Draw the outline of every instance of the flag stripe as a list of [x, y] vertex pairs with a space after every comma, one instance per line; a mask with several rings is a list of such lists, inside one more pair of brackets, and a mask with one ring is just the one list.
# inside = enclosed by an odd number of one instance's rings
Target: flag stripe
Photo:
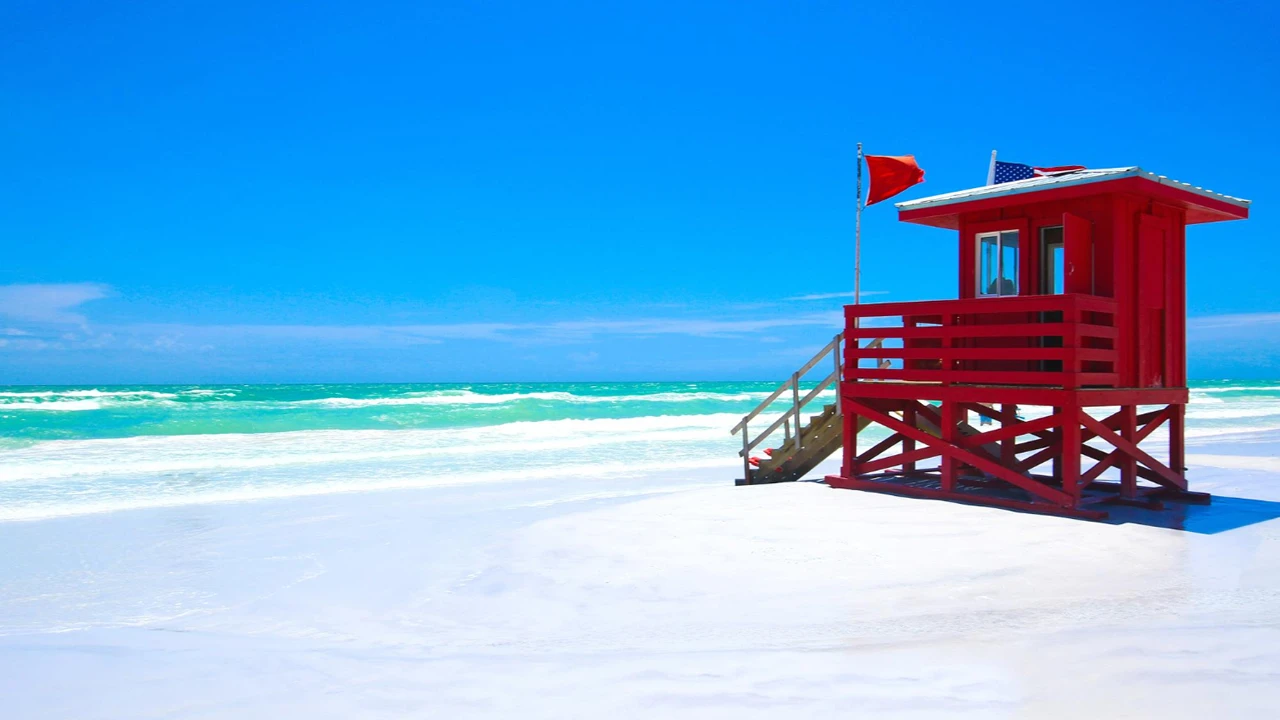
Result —
[[1076, 165], [1069, 166], [1035, 167], [1026, 164], [1005, 162], [996, 160], [994, 174], [994, 184], [1012, 182], [1050, 175], [1072, 172], [1085, 169], [1085, 167]]

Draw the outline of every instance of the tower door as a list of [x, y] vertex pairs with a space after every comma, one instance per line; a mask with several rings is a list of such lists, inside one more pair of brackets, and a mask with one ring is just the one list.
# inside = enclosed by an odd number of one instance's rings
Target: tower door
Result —
[[[1062, 225], [1040, 228], [1040, 294], [1084, 293], [1093, 294], [1093, 251], [1091, 239], [1091, 224], [1087, 219], [1064, 212]], [[1040, 370], [1055, 372], [1062, 371], [1062, 360], [1045, 360], [1040, 363]], [[1057, 323], [1063, 321], [1062, 312], [1041, 312], [1040, 322]], [[1040, 346], [1045, 347], [1062, 347], [1062, 338], [1057, 336], [1040, 338]]]
[[1138, 378], [1140, 387], [1163, 387], [1165, 383], [1164, 371], [1167, 352], [1166, 323], [1166, 286], [1167, 278], [1166, 257], [1169, 229], [1167, 221], [1156, 216], [1140, 215], [1139, 222], [1137, 257], [1137, 334]]
[[[1061, 294], [1065, 292], [1065, 266], [1064, 227], [1059, 225], [1040, 228], [1040, 246], [1039, 251], [1040, 265], [1039, 290], [1040, 294]], [[1039, 369], [1048, 372], [1062, 372], [1063, 361], [1059, 359], [1047, 359], [1039, 361]], [[1049, 348], [1061, 348], [1063, 344], [1062, 336], [1045, 336], [1039, 338], [1039, 346]], [[1039, 313], [1039, 321], [1043, 323], [1060, 323], [1063, 319], [1061, 311], [1048, 311]]]
[[1068, 293], [1094, 294], [1093, 251], [1090, 221], [1070, 213], [1064, 213], [1063, 220], [1064, 250], [1063, 254], [1064, 266], [1062, 271], [1064, 291]]

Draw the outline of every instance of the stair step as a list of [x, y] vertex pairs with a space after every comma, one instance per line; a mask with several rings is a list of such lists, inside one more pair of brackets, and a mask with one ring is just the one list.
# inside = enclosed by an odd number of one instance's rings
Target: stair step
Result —
[[[764, 483], [798, 480], [839, 449], [843, 442], [843, 423], [839, 408], [839, 401], [821, 404], [822, 413], [808, 415], [806, 424], [801, 427], [793, 428], [794, 434], [783, 442], [780, 447], [763, 450], [763, 457], [759, 458], [759, 466], [747, 470], [749, 478], [744, 479], [745, 484]], [[837, 338], [805, 367], [807, 371], [823, 355], [833, 351], [838, 360], [841, 337]], [[818, 407], [818, 403], [797, 409], [802, 415], [807, 410], [811, 412]], [[860, 418], [857, 430], [862, 430], [868, 423], [867, 418]], [[793, 406], [790, 421], [795, 423], [797, 410]], [[752, 414], [758, 414], [769, 403], [765, 403]]]

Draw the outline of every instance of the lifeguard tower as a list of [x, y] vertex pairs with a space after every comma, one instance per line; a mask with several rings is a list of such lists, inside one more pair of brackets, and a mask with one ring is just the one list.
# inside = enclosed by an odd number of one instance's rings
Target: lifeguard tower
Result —
[[[959, 232], [958, 300], [846, 305], [844, 332], [734, 430], [743, 432], [744, 484], [797, 479], [838, 447], [844, 448], [840, 473], [825, 478], [830, 486], [959, 501], [1088, 518], [1103, 518], [1105, 502], [1158, 506], [1161, 499], [1207, 503], [1208, 495], [1189, 492], [1184, 468], [1184, 415], [1186, 402], [1185, 230], [1188, 225], [1247, 218], [1250, 203], [1131, 167], [1077, 171], [976, 188], [897, 204], [900, 220]], [[753, 440], [746, 425], [790, 389], [791, 402], [782, 420]], [[801, 428], [801, 412], [824, 388], [838, 382], [838, 401]], [[801, 400], [801, 379], [829, 353], [832, 372]], [[781, 425], [785, 442], [762, 459], [750, 453]], [[880, 425], [889, 436], [860, 448], [858, 432], [870, 424]], [[1143, 449], [1162, 427], [1168, 452]]]

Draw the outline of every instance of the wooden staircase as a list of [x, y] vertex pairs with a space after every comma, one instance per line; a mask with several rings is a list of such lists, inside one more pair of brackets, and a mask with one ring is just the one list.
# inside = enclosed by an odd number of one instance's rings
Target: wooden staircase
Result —
[[[743, 446], [739, 453], [743, 460], [743, 477], [735, 481], [735, 485], [755, 485], [800, 480], [843, 445], [843, 417], [840, 410], [839, 383], [842, 375], [841, 346], [845, 336], [839, 334], [732, 429], [731, 434], [742, 433]], [[789, 395], [791, 401], [782, 414], [752, 440], [747, 426], [785, 395]], [[799, 386], [805, 377], [829, 355], [834, 369], [811, 390], [801, 397]], [[822, 405], [821, 414], [809, 415], [807, 424], [800, 424], [804, 411], [826, 388], [836, 387], [836, 402]], [[940, 434], [938, 426], [926, 416], [917, 414], [915, 420], [916, 427], [936, 437]], [[778, 446], [764, 449], [762, 456], [753, 456], [752, 452], [780, 429], [783, 436]], [[963, 420], [956, 424], [962, 438], [982, 433]], [[997, 442], [980, 445], [990, 456], [999, 457], [1002, 450]], [[861, 350], [883, 348], [883, 339], [874, 339]], [[875, 359], [876, 366], [883, 370], [891, 366], [888, 359]], [[868, 424], [867, 418], [859, 416], [858, 429], [860, 433]], [[900, 413], [890, 413], [900, 419]]]
[[[824, 404], [822, 414], [810, 416], [809, 423], [802, 428], [799, 434], [800, 446], [798, 450], [792, 445], [777, 449], [765, 449], [766, 456], [749, 461], [751, 466], [747, 483], [738, 480], [737, 484], [759, 484], [799, 480], [815, 468], [820, 463], [842, 447], [843, 418], [837, 409], [837, 404]], [[860, 429], [866, 425], [866, 419], [860, 419]]]
[[[840, 333], [732, 429], [731, 434], [742, 433], [743, 447], [739, 453], [743, 460], [743, 477], [734, 482], [738, 485], [752, 485], [799, 480], [842, 446], [843, 418], [840, 411], [838, 388], [841, 375], [841, 347], [844, 336]], [[753, 440], [747, 426], [787, 393], [791, 402], [782, 414]], [[828, 357], [832, 356], [832, 371], [803, 397], [800, 393], [800, 385], [804, 377]], [[802, 418], [806, 408], [826, 389], [832, 386], [837, 389], [837, 397], [834, 403], [823, 405], [820, 414], [809, 415], [808, 422], [802, 425]], [[777, 447], [765, 449], [762, 456], [753, 456], [752, 452], [780, 429], [783, 436]], [[881, 340], [870, 343], [867, 347], [879, 347]], [[860, 418], [859, 431], [867, 422]]]

